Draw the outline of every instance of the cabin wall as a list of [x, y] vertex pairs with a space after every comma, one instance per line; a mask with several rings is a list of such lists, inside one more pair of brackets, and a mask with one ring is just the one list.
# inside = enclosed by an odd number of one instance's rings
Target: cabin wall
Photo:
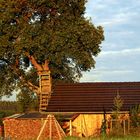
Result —
[[[84, 137], [91, 136], [97, 136], [101, 134], [101, 129], [104, 118], [104, 114], [80, 114], [77, 118], [73, 120], [72, 125], [72, 127], [73, 135], [82, 136], [86, 136]], [[106, 119], [106, 126], [107, 124], [106, 132], [109, 133], [112, 126], [108, 126], [110, 122], [111, 118], [111, 114], [107, 114], [105, 115]], [[120, 121], [125, 120], [127, 120], [129, 118], [128, 114], [123, 114], [121, 115], [120, 116]]]
[[[72, 125], [74, 134], [78, 135], [79, 136], [89, 136], [93, 135], [95, 136], [100, 135], [100, 133], [102, 122], [104, 119], [104, 118], [103, 114], [80, 114], [74, 121], [73, 119]], [[110, 117], [110, 114], [107, 114], [106, 117], [107, 121]]]

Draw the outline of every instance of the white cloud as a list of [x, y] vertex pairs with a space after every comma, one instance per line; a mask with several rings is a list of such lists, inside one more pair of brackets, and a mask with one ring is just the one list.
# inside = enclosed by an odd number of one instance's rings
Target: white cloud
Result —
[[[97, 26], [98, 24], [106, 27], [115, 26], [117, 25], [128, 24], [130, 21], [131, 23], [134, 18], [137, 18], [137, 16], [139, 16], [137, 12], [127, 11], [125, 11], [121, 10], [111, 15], [107, 15], [107, 16], [103, 18], [98, 20], [97, 22]], [[96, 19], [97, 21], [97, 16]]]
[[103, 56], [101, 57], [108, 55], [106, 56], [113, 55], [140, 55], [140, 48], [135, 48], [133, 49], [127, 49], [115, 51], [103, 51], [100, 53], [100, 57]]
[[109, 68], [111, 69], [107, 68], [101, 68], [93, 70], [94, 72], [94, 73], [98, 74], [99, 73], [108, 73], [111, 74], [109, 73], [116, 74], [129, 73], [135, 72], [133, 70], [119, 69], [115, 69]]
[[114, 35], [115, 34], [116, 35], [117, 33], [117, 36], [125, 36], [126, 37], [131, 36], [135, 34], [134, 31], [130, 31], [126, 30], [128, 31], [124, 30], [119, 30], [121, 31], [114, 31], [110, 32], [110, 35]]
[[125, 79], [124, 77], [129, 77], [129, 75], [133, 75], [134, 73], [134, 71], [132, 70], [128, 70], [122, 69], [114, 70], [106, 68], [107, 69], [102, 68], [104, 69], [96, 69], [91, 71], [93, 72], [89, 73], [85, 73], [83, 77], [82, 77], [80, 81], [83, 82], [91, 82], [96, 81], [96, 82], [100, 81], [98, 82], [105, 81], [120, 81], [122, 80], [115, 80], [118, 79], [122, 79], [120, 78], [124, 79], [123, 81], [125, 81]]

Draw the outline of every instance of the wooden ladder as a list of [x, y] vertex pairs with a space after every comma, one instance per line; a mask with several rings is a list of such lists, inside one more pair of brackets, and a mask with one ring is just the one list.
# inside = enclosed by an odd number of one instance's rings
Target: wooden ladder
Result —
[[48, 104], [51, 94], [51, 80], [50, 71], [41, 71], [39, 74], [39, 85], [40, 89], [39, 104], [39, 111], [42, 112], [46, 111], [47, 109]]

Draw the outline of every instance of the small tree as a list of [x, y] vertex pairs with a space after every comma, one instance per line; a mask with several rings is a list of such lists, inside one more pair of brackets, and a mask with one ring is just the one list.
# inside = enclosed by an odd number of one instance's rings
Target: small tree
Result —
[[123, 105], [123, 99], [122, 101], [120, 94], [119, 96], [119, 92], [117, 92], [117, 95], [114, 99], [114, 103], [112, 117], [114, 124], [113, 122], [113, 126], [112, 131], [113, 135], [118, 135], [122, 134], [123, 131], [122, 130], [121, 124], [119, 119], [120, 117], [120, 112]]
[[122, 107], [123, 103], [123, 99], [122, 101], [120, 94], [119, 96], [119, 92], [117, 92], [117, 95], [114, 99], [113, 113], [112, 117], [115, 119], [119, 119], [120, 111]]

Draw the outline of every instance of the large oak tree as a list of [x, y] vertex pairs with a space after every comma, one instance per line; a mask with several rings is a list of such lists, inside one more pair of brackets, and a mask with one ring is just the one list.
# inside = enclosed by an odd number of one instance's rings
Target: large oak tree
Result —
[[48, 69], [48, 66], [51, 71], [51, 75], [54, 81], [71, 82], [77, 82], [82, 75], [81, 72], [89, 70], [95, 66], [95, 62], [94, 57], [98, 55], [101, 50], [100, 44], [104, 39], [103, 30], [101, 26], [95, 27], [92, 22], [84, 17], [85, 11], [85, 6], [86, 0], [0, 0], [0, 95], [7, 95], [11, 93], [16, 87], [21, 88], [30, 87], [28, 88], [37, 92], [38, 88], [38, 71]]

